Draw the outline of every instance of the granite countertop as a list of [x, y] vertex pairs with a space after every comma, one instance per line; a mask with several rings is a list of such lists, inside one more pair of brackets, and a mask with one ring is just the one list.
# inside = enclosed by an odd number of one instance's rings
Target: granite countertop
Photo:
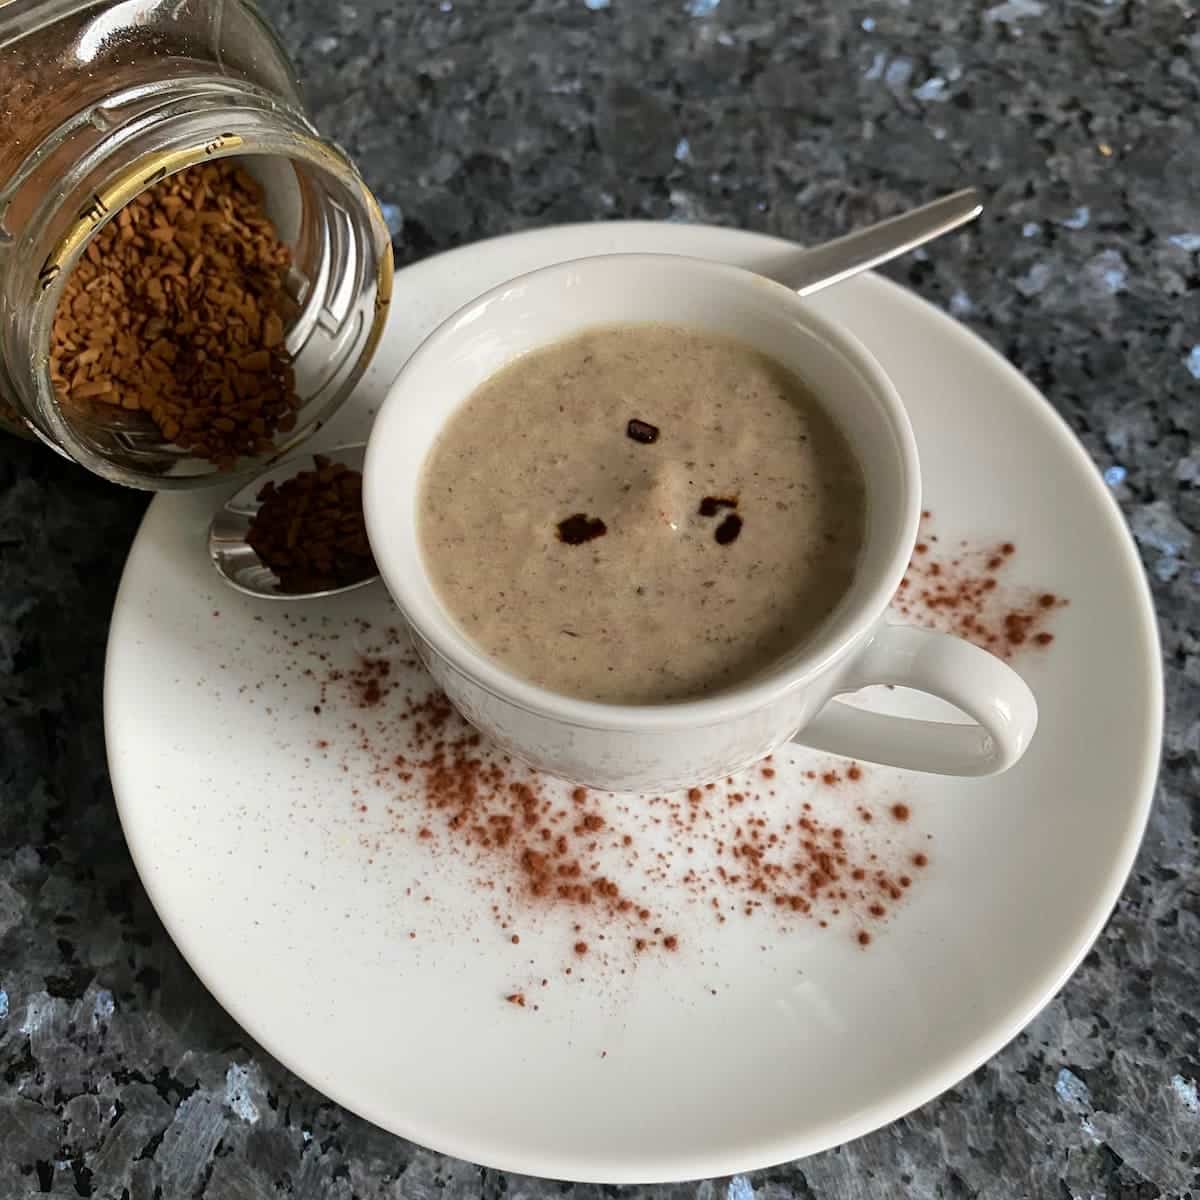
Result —
[[[270, 0], [264, 7], [299, 64], [317, 122], [353, 154], [383, 204], [401, 263], [488, 235], [556, 222], [631, 217], [724, 223], [814, 241], [970, 182], [988, 191], [991, 212], [976, 232], [888, 270], [989, 340], [1042, 388], [1088, 447], [1129, 520], [1151, 578], [1160, 617], [1168, 687], [1162, 781], [1145, 843], [1116, 913], [1073, 980], [1022, 1035], [966, 1081], [915, 1113], [849, 1146], [770, 1171], [683, 1187], [606, 1192], [770, 1198], [1200, 1196], [1200, 874], [1200, 343], [1200, 138], [1200, 25], [1187, 3], [1019, 0], [961, 6], [918, 0], [775, 4], [754, 0], [419, 0]], [[508, 1177], [402, 1143], [331, 1104], [251, 1044], [196, 981], [163, 931], [138, 881], [119, 829], [105, 766], [100, 695], [106, 626], [122, 563], [146, 501], [92, 479], [40, 447], [3, 438], [0, 456], [0, 1196], [93, 1195], [110, 1199], [599, 1195], [599, 1190]]]

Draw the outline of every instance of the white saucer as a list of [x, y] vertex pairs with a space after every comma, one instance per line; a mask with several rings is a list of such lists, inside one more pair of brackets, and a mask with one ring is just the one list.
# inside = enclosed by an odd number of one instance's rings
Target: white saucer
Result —
[[[331, 1098], [387, 1129], [440, 1151], [506, 1170], [586, 1181], [645, 1182], [732, 1174], [820, 1151], [890, 1121], [956, 1083], [1015, 1035], [1068, 979], [1115, 904], [1146, 822], [1158, 758], [1162, 705], [1159, 653], [1149, 593], [1117, 509], [1084, 451], [1038, 393], [984, 344], [930, 306], [883, 280], [867, 276], [811, 301], [848, 324], [893, 376], [913, 418], [939, 548], [1015, 543], [1001, 587], [1050, 591], [1071, 601], [1047, 618], [1054, 644], [1013, 658], [1037, 694], [1042, 724], [1026, 759], [1000, 779], [957, 782], [868, 769], [859, 784], [827, 787], [804, 776], [834, 765], [801, 752], [775, 762], [776, 778], [751, 781], [765, 820], [792, 823], [806, 801], [824, 828], [844, 823], [859, 855], [876, 851], [889, 870], [925, 851], [931, 860], [883, 921], [869, 923], [855, 903], [785, 920], [773, 907], [717, 922], [710, 900], [654, 876], [655, 852], [687, 853], [664, 805], [596, 799], [614, 834], [627, 828], [641, 857], [620, 878], [680, 940], [677, 951], [632, 952], [630, 928], [587, 922], [591, 951], [566, 975], [575, 938], [569, 912], [537, 909], [481, 886], [482, 864], [451, 853], [445, 828], [417, 835], [428, 819], [415, 785], [370, 777], [380, 760], [353, 747], [363, 728], [377, 743], [398, 691], [370, 710], [349, 709], [345, 684], [320, 690], [315, 677], [386, 641], [391, 609], [379, 586], [310, 607], [256, 602], [223, 587], [205, 556], [205, 529], [218, 496], [164, 495], [153, 502], [130, 555], [112, 622], [105, 699], [109, 756], [120, 815], [137, 867], [163, 922], [208, 989], [269, 1052]], [[329, 444], [361, 438], [388, 382], [419, 340], [455, 307], [501, 280], [554, 261], [601, 252], [667, 250], [778, 272], [794, 249], [775, 239], [721, 229], [637, 223], [564, 227], [499, 239], [422, 262], [398, 274], [390, 327], [358, 399], [323, 435]], [[392, 683], [420, 689], [421, 680], [391, 646]], [[908, 822], [890, 819], [894, 803], [912, 806]], [[498, 896], [509, 927], [490, 911]]]

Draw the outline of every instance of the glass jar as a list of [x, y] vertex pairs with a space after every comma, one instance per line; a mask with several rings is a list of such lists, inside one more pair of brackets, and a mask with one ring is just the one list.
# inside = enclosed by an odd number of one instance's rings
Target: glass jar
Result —
[[0, 0], [0, 424], [37, 436], [66, 456], [114, 482], [157, 491], [216, 482], [218, 466], [169, 441], [145, 413], [116, 408], [101, 419], [61, 400], [50, 378], [51, 333], [64, 285], [93, 238], [126, 204], [167, 176], [198, 163], [234, 156], [263, 189], [263, 209], [291, 254], [283, 285], [287, 316], [283, 347], [291, 362], [298, 404], [292, 429], [272, 436], [270, 451], [236, 461], [235, 472], [246, 473], [292, 448], [324, 423], [346, 399], [375, 349], [390, 298], [393, 266], [389, 233], [378, 206], [355, 167], [307, 120], [291, 65], [271, 30], [249, 0]]

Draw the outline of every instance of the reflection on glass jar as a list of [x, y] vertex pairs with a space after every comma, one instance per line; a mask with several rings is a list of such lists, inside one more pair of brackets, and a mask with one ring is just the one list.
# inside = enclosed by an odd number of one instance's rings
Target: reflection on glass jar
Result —
[[[138, 0], [84, 4], [49, 0], [13, 0], [0, 6], [0, 379], [0, 422], [35, 434], [67, 456], [113, 481], [152, 490], [211, 483], [224, 470], [252, 470], [311, 435], [345, 401], [373, 352], [390, 299], [392, 263], [389, 235], [376, 203], [352, 164], [307, 121], [287, 58], [256, 10], [244, 0]], [[117, 221], [116, 237], [154, 207], [148, 191], [191, 167], [232, 159], [260, 185], [262, 211], [288, 250], [279, 278], [281, 328], [267, 334], [295, 391], [294, 418], [267, 425], [267, 436], [231, 455], [211, 452], [202, 436], [180, 437], [177, 423], [152, 402], [111, 401], [115, 392], [78, 365], [102, 349], [70, 358], [74, 376], [52, 378], [52, 339], [61, 366], [64, 325], [53, 331], [59, 303], [79, 306], [82, 274], [72, 287], [71, 273], [86, 255], [95, 269], [102, 246], [115, 244], [113, 230], [97, 241], [100, 231]], [[178, 343], [191, 335], [185, 322], [166, 317], [150, 326], [146, 338]], [[189, 260], [182, 271], [167, 262], [161, 285], [169, 291], [187, 287]], [[130, 313], [106, 314], [114, 330], [129, 329]], [[194, 371], [196, 354], [184, 355], [179, 370]]]

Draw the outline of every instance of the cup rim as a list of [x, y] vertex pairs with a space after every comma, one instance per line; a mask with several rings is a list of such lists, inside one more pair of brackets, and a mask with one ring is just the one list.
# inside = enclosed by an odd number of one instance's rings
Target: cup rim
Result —
[[[532, 714], [581, 728], [617, 730], [672, 730], [714, 725], [773, 703], [823, 674], [868, 636], [888, 606], [905, 571], [919, 527], [921, 498], [919, 465], [915, 437], [901, 398], [886, 373], [866, 347], [844, 327], [812, 311], [807, 301], [785, 285], [741, 267], [696, 257], [661, 253], [623, 253], [586, 256], [538, 268], [499, 283], [456, 309], [425, 337], [390, 384], [369, 435], [364, 465], [363, 504], [368, 537], [386, 588], [412, 631], [438, 656], [487, 693]], [[378, 433], [391, 423], [410, 378], [442, 353], [460, 330], [477, 327], [490, 305], [515, 287], [545, 287], [564, 274], [601, 268], [614, 269], [614, 264], [668, 271], [684, 269], [708, 274], [717, 286], [772, 290], [798, 323], [834, 348], [855, 367], [882, 402], [896, 440], [906, 486], [903, 502], [902, 537], [893, 549], [889, 564], [856, 607], [783, 664], [745, 683], [732, 685], [711, 696], [653, 704], [616, 704], [573, 697], [547, 689], [511, 671], [481, 651], [460, 631], [437, 595], [417, 548], [420, 572], [435, 601], [434, 621], [414, 616], [408, 571], [392, 569], [381, 513], [384, 496], [374, 499], [388, 474]], [[410, 485], [418, 487], [419, 470]]]

